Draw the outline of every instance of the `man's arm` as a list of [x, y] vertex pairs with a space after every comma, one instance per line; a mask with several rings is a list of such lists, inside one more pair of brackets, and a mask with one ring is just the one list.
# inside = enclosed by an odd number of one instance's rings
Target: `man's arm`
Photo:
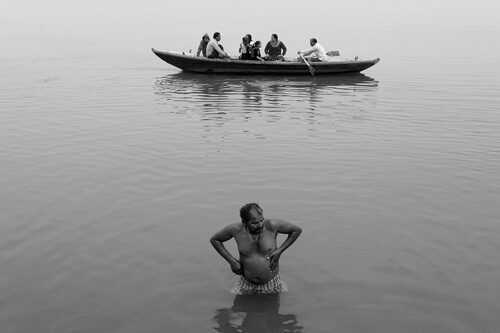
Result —
[[300, 51], [297, 53], [301, 54], [300, 53], [304, 56], [310, 55], [310, 54], [314, 52], [314, 48], [310, 48], [312, 49]]
[[269, 255], [270, 265], [270, 269], [273, 270], [278, 266], [278, 262], [282, 253], [289, 247], [293, 244], [300, 235], [302, 231], [302, 229], [296, 225], [289, 222], [282, 220], [276, 219], [272, 221], [273, 230], [274, 229], [279, 233], [288, 234], [287, 239], [283, 242], [279, 248], [274, 251]]
[[221, 49], [219, 45], [216, 43], [214, 44], [213, 45], [214, 49], [220, 54], [224, 56], [227, 56], [227, 53]]
[[233, 238], [235, 231], [235, 225], [233, 224], [224, 228], [216, 233], [211, 237], [210, 242], [215, 249], [230, 265], [233, 272], [238, 275], [242, 275], [243, 273], [241, 263], [237, 259], [233, 257], [225, 247], [223, 243]]

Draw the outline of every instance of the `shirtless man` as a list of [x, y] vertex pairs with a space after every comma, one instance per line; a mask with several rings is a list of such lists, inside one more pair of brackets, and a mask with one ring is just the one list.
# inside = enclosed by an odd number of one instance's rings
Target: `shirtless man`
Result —
[[[210, 240], [215, 249], [230, 265], [232, 271], [241, 277], [232, 292], [239, 293], [272, 293], [284, 291], [286, 287], [279, 276], [279, 260], [282, 253], [298, 238], [302, 231], [300, 227], [280, 219], [268, 219], [263, 217], [263, 211], [257, 203], [248, 203], [239, 210], [242, 223], [234, 223], [227, 226], [212, 236]], [[235, 238], [239, 253], [239, 260], [232, 256], [222, 243]], [[287, 238], [278, 249], [277, 245], [277, 233], [288, 234]]]

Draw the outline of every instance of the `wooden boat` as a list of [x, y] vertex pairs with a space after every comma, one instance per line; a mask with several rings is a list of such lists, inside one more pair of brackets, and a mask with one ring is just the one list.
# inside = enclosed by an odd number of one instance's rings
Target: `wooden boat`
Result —
[[[171, 65], [188, 72], [207, 73], [244, 74], [261, 74], [274, 75], [278, 74], [285, 75], [312, 75], [309, 66], [305, 63], [297, 60], [275, 61], [264, 61], [240, 60], [236, 58], [222, 59], [211, 59], [203, 57], [198, 57], [191, 54], [185, 54], [181, 52], [170, 52], [160, 51], [153, 48], [152, 50], [158, 57]], [[372, 60], [338, 60], [323, 62], [308, 62], [314, 69], [316, 75], [360, 72], [373, 66], [381, 59], [377, 58]]]

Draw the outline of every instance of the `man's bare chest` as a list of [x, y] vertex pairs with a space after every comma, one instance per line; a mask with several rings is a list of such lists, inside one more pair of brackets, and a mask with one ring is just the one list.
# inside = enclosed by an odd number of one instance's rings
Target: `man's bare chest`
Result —
[[256, 235], [250, 234], [245, 231], [240, 234], [236, 239], [238, 250], [241, 256], [247, 257], [257, 255], [262, 255], [266, 256], [277, 248], [276, 241], [276, 236], [272, 231], [263, 230], [260, 234]]

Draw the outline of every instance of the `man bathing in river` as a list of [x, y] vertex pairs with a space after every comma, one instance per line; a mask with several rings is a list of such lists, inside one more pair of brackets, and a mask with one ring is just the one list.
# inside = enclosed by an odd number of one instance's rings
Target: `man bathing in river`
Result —
[[[281, 255], [289, 246], [293, 244], [302, 232], [301, 228], [291, 223], [278, 219], [263, 218], [263, 211], [257, 203], [248, 203], [239, 210], [242, 223], [234, 223], [227, 226], [213, 235], [210, 241], [216, 250], [230, 265], [232, 271], [241, 277], [235, 286], [233, 293], [273, 293], [285, 291], [286, 287], [279, 276], [279, 260]], [[232, 256], [222, 243], [234, 238], [237, 244], [239, 255], [239, 260]], [[277, 245], [277, 233], [288, 234], [287, 238], [278, 249]]]

